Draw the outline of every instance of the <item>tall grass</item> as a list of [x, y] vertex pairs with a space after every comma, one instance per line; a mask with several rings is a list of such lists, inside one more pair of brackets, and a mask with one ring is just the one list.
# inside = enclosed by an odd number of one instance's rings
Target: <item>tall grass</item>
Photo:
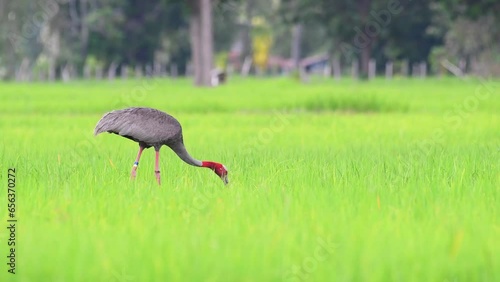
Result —
[[[5, 264], [0, 270], [0, 281], [500, 281], [499, 206], [500, 99], [497, 92], [475, 97], [479, 81], [462, 82], [452, 79], [376, 81], [370, 83], [315, 81], [309, 85], [299, 85], [287, 80], [236, 80], [225, 86], [213, 89], [192, 89], [189, 81], [150, 81], [142, 96], [136, 95], [144, 81], [76, 82], [65, 84], [0, 84], [0, 184], [6, 187], [6, 167], [18, 168], [18, 275], [9, 275]], [[153, 171], [154, 157], [152, 149], [144, 152], [135, 182], [128, 179], [138, 146], [129, 140], [113, 135], [92, 136], [93, 128], [103, 112], [130, 104], [159, 108], [174, 114], [183, 124], [186, 147], [197, 158], [223, 162], [228, 167], [231, 184], [227, 187], [210, 171], [185, 165], [165, 146], [161, 151], [162, 187], [156, 185]], [[6, 229], [0, 228], [1, 257], [7, 254]], [[7, 219], [5, 206], [0, 213], [3, 223]], [[0, 195], [0, 203], [6, 203], [6, 191]], [[492, 89], [498, 89], [499, 82], [488, 82]], [[478, 102], [472, 106], [474, 96]]]

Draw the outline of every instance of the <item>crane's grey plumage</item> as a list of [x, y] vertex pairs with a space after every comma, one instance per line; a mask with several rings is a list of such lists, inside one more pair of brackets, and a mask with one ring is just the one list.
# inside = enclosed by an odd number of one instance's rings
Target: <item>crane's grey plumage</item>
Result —
[[[217, 173], [216, 168], [206, 165], [201, 161], [194, 158], [188, 153], [184, 145], [181, 125], [174, 117], [164, 112], [150, 108], [133, 107], [120, 110], [116, 110], [105, 114], [98, 122], [94, 131], [95, 136], [103, 132], [107, 132], [116, 134], [132, 140], [139, 143], [140, 149], [135, 168], [137, 167], [139, 159], [143, 149], [154, 147], [158, 153], [162, 145], [166, 145], [172, 149], [183, 161], [191, 165], [199, 167], [205, 166], [213, 169], [222, 179], [222, 176]], [[227, 171], [226, 171], [223, 179], [227, 184]], [[207, 162], [215, 165], [219, 163]], [[133, 170], [133, 177], [135, 177], [135, 170]], [[157, 177], [159, 183], [159, 175]], [[159, 171], [157, 167], [157, 174]], [[221, 166], [226, 170], [223, 165]]]
[[94, 135], [104, 132], [114, 133], [136, 141], [144, 143], [147, 148], [152, 147], [161, 147], [166, 141], [171, 142], [175, 142], [182, 139], [182, 129], [180, 124], [176, 119], [169, 115], [156, 109], [148, 108], [129, 108], [125, 109], [112, 111], [104, 115], [95, 127]]

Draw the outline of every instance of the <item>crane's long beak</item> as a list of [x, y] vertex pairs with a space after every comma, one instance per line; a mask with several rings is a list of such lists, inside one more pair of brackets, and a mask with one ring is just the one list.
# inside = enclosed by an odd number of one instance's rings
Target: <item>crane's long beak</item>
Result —
[[227, 174], [221, 177], [221, 178], [225, 185], [227, 185], [229, 182]]

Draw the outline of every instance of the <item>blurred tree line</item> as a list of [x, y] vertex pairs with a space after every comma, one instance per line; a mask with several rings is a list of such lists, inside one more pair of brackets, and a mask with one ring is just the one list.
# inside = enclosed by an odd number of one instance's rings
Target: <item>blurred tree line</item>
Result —
[[435, 72], [440, 72], [440, 61], [445, 59], [472, 73], [485, 75], [500, 74], [500, 1], [494, 0], [383, 0], [140, 0], [0, 0], [0, 78], [11, 79], [23, 70], [49, 69], [49, 76], [58, 77], [64, 67], [71, 66], [76, 75], [83, 75], [86, 66], [100, 66], [105, 69], [149, 65], [155, 63], [175, 67], [179, 74], [191, 73], [198, 85], [210, 85], [210, 71], [215, 65], [224, 69], [229, 61], [239, 68], [245, 67], [245, 59], [253, 56], [256, 67], [265, 67], [271, 56], [290, 59], [292, 68], [297, 68], [302, 58], [321, 53], [328, 54], [329, 58], [346, 64], [359, 60], [361, 75], [366, 77], [369, 59], [374, 58], [383, 65], [387, 61], [429, 62]]

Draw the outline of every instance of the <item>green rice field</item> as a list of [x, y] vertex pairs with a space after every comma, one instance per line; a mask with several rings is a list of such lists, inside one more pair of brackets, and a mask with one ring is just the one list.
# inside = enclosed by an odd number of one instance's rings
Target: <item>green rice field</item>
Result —
[[[0, 81], [0, 281], [236, 281], [440, 281], [500, 281], [500, 81], [446, 78], [376, 80], [365, 82], [314, 79], [306, 85], [287, 78], [230, 78], [229, 83], [218, 88], [196, 89], [188, 79], [159, 79], [17, 84]], [[93, 137], [94, 126], [104, 113], [129, 106], [153, 107], [174, 115], [183, 125], [185, 145], [193, 157], [224, 163], [228, 169], [230, 185], [225, 186], [211, 170], [186, 165], [166, 146], [161, 151], [162, 186], [157, 186], [154, 174], [154, 149], [144, 151], [135, 181], [130, 180], [130, 171], [138, 150], [137, 143], [110, 133]], [[11, 239], [15, 236], [15, 274], [10, 273]], [[8, 196], [10, 178], [15, 178], [15, 196]], [[7, 207], [13, 197], [15, 202], [14, 218]], [[14, 234], [9, 228], [11, 218], [17, 219]], [[15, 168], [15, 176], [9, 176], [9, 168]]]

